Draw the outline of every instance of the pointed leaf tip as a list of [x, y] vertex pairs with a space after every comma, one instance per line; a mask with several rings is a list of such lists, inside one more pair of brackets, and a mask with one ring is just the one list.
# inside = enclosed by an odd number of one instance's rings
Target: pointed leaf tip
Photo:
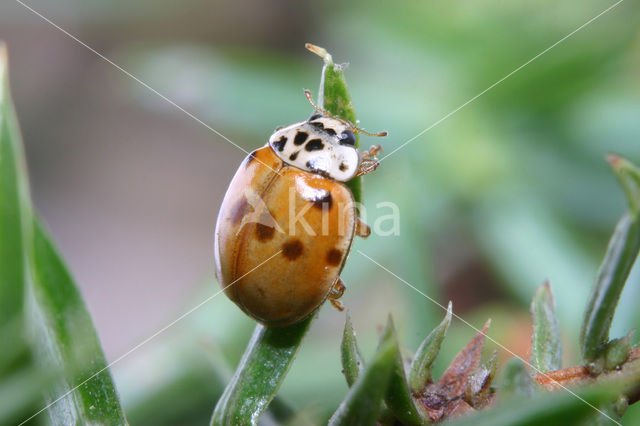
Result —
[[349, 387], [353, 385], [364, 368], [364, 362], [357, 341], [349, 313], [347, 311], [341, 347], [341, 358], [343, 370], [343, 373]]
[[336, 411], [329, 420], [328, 424], [333, 426], [342, 425], [374, 425], [378, 417], [382, 403], [382, 398], [386, 391], [397, 350], [397, 344], [393, 341], [391, 333], [384, 334], [376, 353], [372, 361], [357, 379]]
[[580, 336], [581, 348], [584, 360], [593, 374], [597, 374], [603, 367], [605, 351], [609, 342], [609, 332], [618, 302], [628, 277], [640, 250], [640, 169], [635, 165], [621, 156], [610, 154], [608, 160], [622, 186], [629, 203], [629, 211], [625, 213], [619, 221], [609, 242], [605, 256], [601, 264], [584, 313]]
[[531, 304], [531, 312], [533, 319], [533, 327], [531, 357], [531, 362], [535, 370], [545, 372], [562, 368], [562, 348], [560, 330], [555, 314], [554, 307], [554, 299], [548, 280], [537, 289]]
[[319, 46], [309, 43], [305, 43], [305, 48], [315, 54], [322, 58], [326, 64], [330, 65], [333, 64], [332, 56], [329, 54], [327, 50]]
[[394, 348], [394, 359], [393, 366], [389, 380], [388, 387], [385, 394], [385, 401], [389, 409], [393, 414], [402, 424], [411, 425], [418, 425], [424, 423], [413, 400], [411, 391], [409, 389], [403, 361], [394, 324], [393, 318], [389, 314], [387, 324], [382, 339], [383, 342], [390, 342]]
[[491, 320], [489, 318], [483, 327], [456, 356], [437, 382], [426, 387], [420, 394], [416, 396], [422, 410], [429, 418], [433, 422], [444, 420], [457, 413], [459, 401], [464, 395], [470, 375], [479, 367], [484, 343]]
[[417, 351], [410, 368], [409, 383], [412, 392], [418, 393], [424, 389], [428, 384], [432, 383], [432, 367], [438, 355], [448, 329], [451, 323], [452, 315], [452, 303], [450, 300], [445, 317], [441, 323], [433, 329], [421, 344]]
[[640, 211], [640, 168], [625, 158], [616, 154], [608, 154], [607, 159], [623, 188], [626, 197], [633, 215], [637, 217]]

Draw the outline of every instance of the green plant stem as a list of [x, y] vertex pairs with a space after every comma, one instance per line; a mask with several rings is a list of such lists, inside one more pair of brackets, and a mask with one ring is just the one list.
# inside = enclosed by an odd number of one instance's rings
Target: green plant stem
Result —
[[[331, 55], [323, 48], [309, 44], [306, 44], [307, 50], [308, 49], [322, 58], [324, 63], [322, 70], [321, 79], [318, 94], [318, 105], [336, 117], [348, 120], [350, 122], [355, 124], [357, 119], [354, 107], [349, 93], [344, 75], [344, 66], [334, 63]], [[345, 183], [351, 190], [357, 203], [362, 202], [362, 177], [356, 177]], [[356, 133], [356, 148], [360, 146], [358, 133]]]
[[211, 425], [256, 424], [260, 416], [266, 409], [278, 390], [313, 319], [313, 316], [294, 325], [276, 328], [259, 325], [258, 324], [234, 375], [217, 404], [212, 417]]

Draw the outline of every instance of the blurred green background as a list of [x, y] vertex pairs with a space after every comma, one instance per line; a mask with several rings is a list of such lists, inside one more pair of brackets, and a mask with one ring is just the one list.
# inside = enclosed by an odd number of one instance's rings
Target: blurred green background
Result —
[[[528, 307], [535, 288], [548, 279], [551, 283], [564, 336], [566, 366], [579, 362], [577, 344], [582, 312], [609, 235], [625, 207], [622, 192], [603, 157], [612, 150], [640, 163], [640, 5], [626, 1], [384, 161], [378, 170], [365, 178], [364, 200], [370, 224], [390, 211], [375, 205], [388, 200], [400, 206], [400, 236], [372, 236], [353, 245], [443, 305], [452, 299], [454, 311], [479, 328], [487, 317], [493, 318], [490, 335], [518, 355], [527, 356], [530, 330]], [[274, 128], [306, 118], [312, 112], [301, 90], [318, 88], [321, 61], [303, 48], [306, 41], [328, 48], [336, 62], [350, 62], [346, 75], [361, 126], [372, 131], [387, 130], [390, 136], [382, 140], [363, 138], [363, 146], [381, 142], [387, 154], [614, 3], [605, 1], [447, 1], [287, 2], [122, 1], [34, 0], [27, 4], [249, 151], [263, 145]], [[13, 95], [24, 136], [35, 203], [52, 232], [84, 294], [109, 360], [115, 359], [219, 289], [213, 277], [213, 231], [219, 204], [243, 153], [16, 2], [0, 4], [0, 38], [8, 42]], [[254, 324], [221, 295], [115, 365], [113, 373], [132, 424], [206, 424], [224, 384], [241, 356]], [[440, 320], [445, 311], [354, 251], [342, 275], [348, 289], [342, 300], [350, 311], [366, 358], [371, 355], [388, 313], [393, 314], [402, 341], [410, 352]], [[280, 392], [280, 403], [303, 413], [298, 422], [316, 423], [328, 418], [347, 391], [339, 360], [339, 345], [345, 314], [324, 306]], [[612, 338], [640, 325], [640, 269], [635, 267], [616, 314]], [[455, 319], [435, 371], [441, 371], [475, 331]], [[624, 420], [629, 424], [640, 420], [640, 410], [633, 406]], [[501, 362], [512, 356], [502, 350]]]

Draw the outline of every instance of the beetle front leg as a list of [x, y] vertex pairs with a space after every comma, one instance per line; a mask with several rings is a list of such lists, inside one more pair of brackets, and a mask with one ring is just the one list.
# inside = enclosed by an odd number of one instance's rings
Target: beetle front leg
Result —
[[369, 151], [362, 154], [362, 160], [360, 164], [356, 173], [356, 176], [360, 176], [364, 175], [373, 171], [378, 167], [380, 163], [373, 158], [382, 151], [381, 145], [375, 145], [370, 147]]
[[372, 145], [367, 152], [363, 153], [363, 158], [365, 159], [369, 159], [373, 158], [382, 151], [382, 147], [379, 145]]
[[338, 277], [332, 286], [329, 292], [328, 299], [335, 308], [340, 311], [344, 311], [345, 307], [338, 299], [342, 297], [346, 288], [340, 277]]
[[371, 228], [358, 217], [356, 217], [355, 230], [356, 235], [357, 235], [362, 238], [367, 238], [371, 233]]

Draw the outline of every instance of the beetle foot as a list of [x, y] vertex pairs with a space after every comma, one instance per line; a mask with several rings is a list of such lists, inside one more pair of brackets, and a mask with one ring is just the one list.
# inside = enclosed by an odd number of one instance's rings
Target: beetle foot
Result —
[[338, 277], [334, 283], [329, 293], [328, 298], [332, 305], [337, 309], [342, 312], [345, 308], [343, 303], [337, 300], [342, 297], [346, 288], [340, 277]]
[[369, 173], [375, 170], [376, 170], [380, 163], [376, 160], [368, 159], [369, 158], [364, 158], [360, 164], [356, 173], [356, 177], [358, 177]]
[[374, 158], [375, 156], [381, 152], [382, 152], [382, 147], [379, 145], [372, 145], [367, 152], [363, 153], [363, 158], [368, 159]]
[[333, 299], [329, 299], [329, 300], [334, 308], [336, 308], [338, 311], [343, 312], [345, 309], [345, 307], [343, 303], [337, 300]]
[[367, 238], [371, 233], [371, 228], [359, 218], [356, 218], [356, 228], [355, 230], [357, 235], [362, 238]]

